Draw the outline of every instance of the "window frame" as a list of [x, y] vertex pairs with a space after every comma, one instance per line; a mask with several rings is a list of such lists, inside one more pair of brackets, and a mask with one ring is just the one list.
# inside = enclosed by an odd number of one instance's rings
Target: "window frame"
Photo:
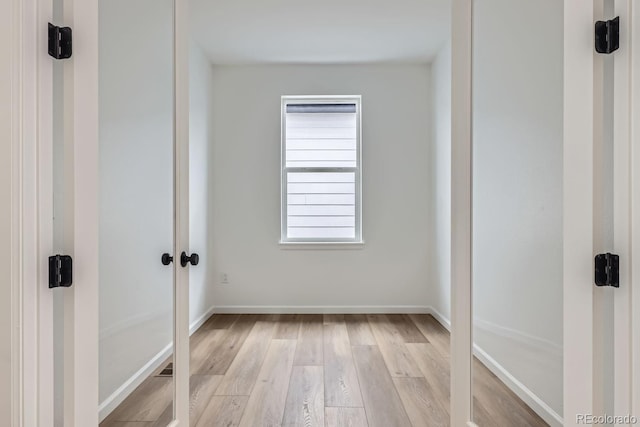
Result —
[[[362, 154], [361, 95], [286, 95], [281, 97], [281, 141], [280, 145], [281, 151], [281, 230], [280, 243], [298, 245], [329, 245], [333, 244], [340, 245], [359, 245], [364, 243], [362, 236]], [[287, 206], [287, 196], [288, 192], [287, 175], [291, 172], [353, 172], [355, 176], [355, 238], [287, 238], [288, 223]], [[356, 167], [286, 167], [286, 143], [287, 139], [286, 132], [286, 106], [293, 103], [318, 104], [356, 104]]]

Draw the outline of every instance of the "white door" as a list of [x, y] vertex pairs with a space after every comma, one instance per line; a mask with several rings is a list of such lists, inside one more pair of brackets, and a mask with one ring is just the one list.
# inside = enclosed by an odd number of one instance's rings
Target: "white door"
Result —
[[[617, 0], [543, 2], [478, 0], [454, 2], [453, 56], [452, 291], [452, 425], [491, 425], [493, 416], [500, 413], [514, 425], [577, 425], [602, 420], [593, 416], [611, 416], [603, 420], [629, 424], [638, 414], [638, 334], [633, 271], [639, 257], [631, 252], [637, 224], [632, 206], [635, 200], [633, 130], [635, 79], [638, 74], [632, 38], [637, 38], [633, 2]], [[620, 255], [620, 288], [594, 286], [594, 255], [609, 252]], [[594, 23], [620, 16], [620, 48], [609, 55], [594, 52]], [[504, 405], [508, 394], [514, 394], [528, 407], [524, 416]], [[492, 374], [505, 383], [505, 390], [488, 390], [484, 387]]]
[[[39, 0], [39, 35], [45, 42], [47, 22], [73, 28], [73, 53], [70, 59], [55, 60], [46, 55], [47, 44], [39, 44], [39, 171], [38, 191], [40, 224], [39, 243], [41, 257], [62, 253], [73, 257], [73, 286], [47, 289], [48, 264], [40, 264], [40, 361], [42, 372], [52, 372], [40, 378], [39, 425], [95, 426], [104, 419], [123, 415], [113, 410], [132, 392], [141, 396], [140, 407], [129, 407], [129, 416], [146, 422], [145, 391], [159, 384], [163, 396], [154, 396], [157, 415], [169, 425], [188, 425], [188, 270], [193, 263], [188, 244], [188, 143], [187, 46], [185, 34], [186, 2], [181, 0], [122, 2], [101, 0], [77, 2]], [[170, 364], [174, 371], [168, 376], [159, 373]]]
[[[37, 206], [26, 205], [25, 211], [40, 214], [37, 260], [51, 254], [54, 228], [51, 224], [54, 174], [51, 136], [53, 77], [44, 48], [46, 21], [74, 28], [74, 55], [64, 66], [64, 186], [64, 251], [74, 257], [74, 287], [49, 291], [46, 287], [47, 262], [40, 262], [38, 288], [24, 296], [40, 308], [34, 324], [25, 324], [26, 349], [36, 349], [41, 359], [23, 364], [27, 385], [39, 384], [36, 389], [25, 390], [25, 407], [37, 409], [38, 425], [53, 425], [54, 403], [51, 390], [53, 381], [45, 372], [54, 372], [52, 310], [51, 292], [64, 293], [63, 412], [65, 426], [91, 426], [99, 423], [100, 390], [100, 277], [103, 267], [118, 268], [120, 259], [100, 260], [101, 163], [101, 124], [100, 93], [121, 87], [101, 88], [102, 65], [128, 79], [146, 65], [138, 55], [126, 60], [128, 41], [123, 35], [125, 30], [140, 30], [151, 18], [142, 18], [130, 27], [113, 29], [113, 34], [104, 34], [103, 0], [66, 2], [62, 22], [53, 20], [51, 0], [23, 1], [38, 11], [37, 19], [23, 21], [36, 27], [29, 42], [39, 50], [24, 63], [38, 65], [38, 113], [33, 117], [39, 131], [37, 151], [25, 153], [37, 182], [22, 185], [26, 188], [37, 188]], [[577, 424], [577, 414], [597, 414], [607, 403], [599, 398], [605, 379], [594, 373], [601, 353], [594, 350], [600, 313], [593, 309], [601, 299], [593, 285], [593, 255], [610, 250], [593, 237], [603, 215], [595, 207], [597, 170], [594, 166], [597, 127], [602, 118], [597, 107], [605, 105], [598, 93], [601, 58], [593, 52], [593, 21], [606, 18], [601, 1], [564, 0], [562, 38], [555, 41], [563, 46], [562, 234], [563, 318], [558, 327], [563, 329], [563, 418], [565, 425]], [[621, 283], [614, 296], [614, 400], [615, 415], [638, 414], [640, 376], [635, 368], [640, 350], [638, 314], [630, 310], [639, 305], [638, 293], [630, 292], [639, 263], [630, 250], [640, 244], [638, 209], [633, 210], [640, 200], [637, 172], [632, 167], [640, 162], [632, 145], [640, 101], [637, 85], [640, 55], [631, 55], [630, 48], [638, 50], [637, 31], [633, 32], [629, 16], [638, 21], [639, 10], [630, 1], [616, 0], [616, 11], [622, 18], [621, 48], [615, 54], [615, 105], [626, 112], [627, 122], [614, 122], [615, 159], [628, 167], [615, 167], [614, 205], [614, 242], [610, 251], [621, 255]], [[460, 426], [472, 422], [472, 239], [472, 144], [472, 43], [473, 1], [453, 0], [453, 67], [452, 280], [452, 425]], [[163, 49], [165, 59], [172, 57], [173, 131], [172, 174], [173, 210], [169, 252], [177, 262], [182, 251], [188, 252], [188, 161], [186, 0], [174, 0], [172, 17], [160, 26], [164, 35], [173, 34], [171, 45], [159, 49], [159, 41], [149, 41], [150, 54]], [[174, 368], [173, 395], [173, 425], [188, 425], [188, 270], [173, 262], [172, 286]], [[135, 92], [150, 83], [154, 73], [146, 73], [149, 79], [132, 83], [130, 98], [123, 100], [122, 109], [114, 108], [114, 115], [136, 105]], [[102, 45], [116, 40], [118, 46], [109, 63], [101, 64]], [[128, 1], [115, 15], [133, 16], [137, 5]], [[158, 219], [153, 215], [139, 218], [132, 208], [131, 220], [143, 223]], [[140, 121], [148, 119], [141, 110], [124, 118]], [[145, 260], [148, 255], [133, 249], [129, 252]], [[626, 104], [620, 92], [630, 97]], [[152, 254], [159, 263], [160, 253]], [[543, 21], [538, 31], [546, 29]], [[128, 158], [124, 148], [120, 155]], [[152, 8], [168, 5], [152, 4]]]

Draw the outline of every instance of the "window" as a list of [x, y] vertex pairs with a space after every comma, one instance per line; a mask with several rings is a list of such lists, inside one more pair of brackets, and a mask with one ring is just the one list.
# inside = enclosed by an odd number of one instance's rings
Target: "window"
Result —
[[333, 242], [361, 242], [361, 159], [360, 96], [305, 97], [295, 96], [283, 96], [282, 104], [282, 242], [328, 243]]

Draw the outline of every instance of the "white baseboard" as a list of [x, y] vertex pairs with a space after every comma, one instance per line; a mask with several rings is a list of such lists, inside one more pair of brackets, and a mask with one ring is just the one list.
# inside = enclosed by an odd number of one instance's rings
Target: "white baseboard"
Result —
[[189, 330], [190, 336], [198, 330], [215, 312], [214, 306], [211, 306], [207, 311], [203, 313], [200, 317], [190, 324], [190, 326]]
[[102, 402], [99, 406], [99, 421], [101, 422], [116, 408], [148, 377], [172, 354], [172, 344], [169, 344], [126, 381], [113, 393]]
[[553, 427], [559, 427], [563, 426], [563, 418], [558, 414], [527, 387], [519, 381], [501, 365], [482, 349], [474, 344], [474, 353], [476, 357], [510, 389], [547, 423]]
[[399, 306], [391, 305], [389, 306], [217, 306], [213, 309], [215, 313], [252, 314], [366, 314], [403, 313], [412, 313], [425, 314], [429, 313], [429, 307], [425, 306]]
[[428, 314], [432, 315], [436, 320], [450, 332], [451, 330], [451, 325], [450, 320], [442, 315], [439, 311], [432, 307], [428, 307]]
[[[163, 349], [126, 381], [113, 393], [102, 402], [99, 406], [99, 420], [101, 422], [116, 408], [148, 377], [172, 354], [172, 344], [169, 344]], [[215, 311], [213, 306], [202, 315], [190, 325], [190, 335], [200, 328]]]
[[[563, 418], [528, 388], [514, 377], [514, 376], [480, 347], [474, 344], [474, 355], [511, 390], [547, 423], [553, 427], [559, 427], [563, 425]], [[428, 307], [428, 314], [430, 314], [450, 332], [451, 327], [450, 320], [445, 317], [437, 310], [432, 307]], [[535, 344], [547, 344], [541, 340], [532, 340], [529, 335], [521, 334], [517, 339], [524, 342], [532, 342]], [[515, 330], [509, 329], [509, 336], [513, 338], [519, 333]]]

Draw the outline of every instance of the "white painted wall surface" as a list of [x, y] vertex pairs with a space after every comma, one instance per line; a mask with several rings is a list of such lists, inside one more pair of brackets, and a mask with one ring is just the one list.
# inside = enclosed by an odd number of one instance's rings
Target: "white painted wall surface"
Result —
[[[212, 174], [213, 198], [211, 240], [216, 306], [234, 310], [242, 306], [250, 310], [266, 306], [297, 311], [306, 306], [325, 307], [425, 307], [428, 302], [429, 257], [433, 240], [430, 213], [431, 173], [430, 169], [431, 115], [430, 67], [426, 65], [370, 65], [344, 66], [267, 65], [263, 66], [214, 66], [213, 170]], [[366, 243], [361, 249], [293, 249], [280, 247], [280, 96], [305, 95], [362, 95], [363, 236]], [[219, 285], [221, 273], [228, 274], [229, 285]]]
[[190, 206], [189, 210], [190, 220], [190, 251], [200, 254], [200, 265], [190, 268], [189, 274], [190, 288], [190, 324], [194, 323], [211, 310], [213, 303], [213, 285], [214, 279], [210, 268], [209, 255], [213, 242], [210, 236], [212, 226], [210, 214], [213, 203], [210, 184], [212, 171], [209, 167], [212, 150], [213, 130], [212, 106], [214, 97], [213, 88], [212, 66], [197, 45], [192, 41], [190, 52], [189, 66], [190, 78], [190, 100], [189, 157], [190, 165], [189, 198]]
[[173, 233], [173, 91], [172, 38], [172, 5], [170, 1], [144, 0], [132, 3], [120, 0], [100, 1], [100, 283], [100, 367], [99, 399], [102, 403], [172, 341], [173, 283], [172, 267], [161, 265], [161, 253], [172, 251]]
[[[11, 59], [12, 43], [2, 43], [0, 49], [0, 150], [3, 154], [0, 158], [0, 219], [0, 291], [4, 297], [0, 299], [0, 425], [5, 426], [11, 425], [11, 317], [12, 310], [11, 305], [11, 256], [11, 184], [12, 163], [11, 148]], [[12, 34], [12, 2], [2, 0], [1, 7], [4, 12], [0, 18], [0, 34], [3, 40], [11, 40]]]
[[[563, 53], [562, 49], [563, 9], [562, 2], [547, 0], [532, 2], [521, 0], [481, 0], [474, 5], [474, 127], [473, 262], [475, 343], [558, 414], [562, 414], [562, 276], [562, 195]], [[543, 21], [545, 31], [538, 31]]]
[[431, 166], [433, 172], [434, 222], [434, 243], [433, 262], [429, 294], [430, 304], [436, 312], [446, 319], [451, 319], [451, 42], [449, 41], [439, 52], [432, 65], [433, 115], [433, 124], [434, 145]]

